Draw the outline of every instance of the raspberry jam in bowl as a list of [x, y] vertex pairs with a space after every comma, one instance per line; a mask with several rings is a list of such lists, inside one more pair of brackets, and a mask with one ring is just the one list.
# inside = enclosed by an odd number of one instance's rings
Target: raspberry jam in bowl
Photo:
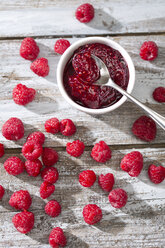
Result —
[[93, 114], [101, 114], [112, 111], [117, 108], [125, 102], [126, 97], [122, 95], [114, 89], [108, 86], [99, 86], [94, 83], [100, 78], [100, 73], [98, 68], [94, 60], [91, 56], [92, 54], [98, 57], [103, 60], [107, 67], [109, 71], [112, 80], [121, 87], [129, 93], [131, 93], [133, 89], [135, 78], [135, 71], [133, 63], [130, 57], [126, 51], [120, 45], [113, 41], [107, 38], [97, 37], [93, 37], [89, 38], [85, 38], [78, 41], [73, 44], [65, 51], [60, 60], [57, 69], [57, 80], [59, 88], [64, 98], [73, 106], [82, 111]]

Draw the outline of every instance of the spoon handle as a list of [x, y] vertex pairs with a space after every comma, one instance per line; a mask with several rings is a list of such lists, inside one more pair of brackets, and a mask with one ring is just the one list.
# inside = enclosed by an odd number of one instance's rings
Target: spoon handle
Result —
[[123, 95], [125, 96], [140, 107], [156, 122], [159, 126], [165, 130], [165, 118], [145, 105], [138, 100], [134, 97], [128, 93], [116, 84], [110, 80], [109, 85], [110, 86], [114, 88], [118, 91]]

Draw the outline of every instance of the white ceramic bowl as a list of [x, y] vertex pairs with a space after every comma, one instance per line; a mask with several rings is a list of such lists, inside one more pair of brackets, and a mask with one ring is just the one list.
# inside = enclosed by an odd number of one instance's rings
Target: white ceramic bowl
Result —
[[108, 38], [100, 37], [90, 37], [88, 38], [83, 38], [72, 44], [64, 53], [61, 57], [57, 68], [57, 80], [58, 86], [62, 95], [68, 103], [77, 109], [84, 112], [91, 114], [102, 114], [115, 110], [125, 102], [127, 98], [124, 95], [119, 101], [112, 105], [104, 108], [97, 109], [93, 109], [85, 107], [82, 106], [73, 101], [66, 91], [63, 82], [63, 73], [66, 65], [68, 61], [71, 57], [76, 49], [83, 45], [91, 43], [101, 43], [109, 46], [119, 51], [124, 58], [128, 66], [129, 72], [129, 80], [127, 90], [128, 93], [131, 93], [133, 89], [135, 80], [135, 69], [132, 60], [126, 50], [117, 43]]

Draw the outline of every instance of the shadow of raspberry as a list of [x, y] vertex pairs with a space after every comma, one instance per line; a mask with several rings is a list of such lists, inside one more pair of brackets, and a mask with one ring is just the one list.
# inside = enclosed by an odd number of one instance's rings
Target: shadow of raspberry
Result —
[[79, 237], [78, 237], [72, 233], [68, 231], [65, 232], [67, 239], [67, 247], [76, 248], [88, 248], [89, 246], [88, 244]]
[[[165, 189], [165, 180], [159, 184], [154, 184], [149, 178], [148, 173], [148, 169], [151, 164], [153, 164], [157, 166], [162, 165], [163, 167], [164, 157], [165, 156], [160, 156], [160, 152], [159, 151], [159, 155], [158, 159], [159, 161], [153, 159], [152, 161], [150, 158], [144, 159], [144, 164], [143, 169], [139, 176], [138, 175], [138, 179], [149, 186], [151, 186], [151, 188], [158, 189]], [[153, 156], [154, 157], [154, 150], [152, 154]], [[162, 149], [162, 153], [164, 150], [165, 149]], [[155, 151], [156, 152], [157, 152], [157, 148]]]
[[[26, 110], [27, 109], [32, 112], [38, 115], [48, 115], [52, 114], [55, 115], [59, 112], [59, 108], [58, 103], [55, 99], [54, 97], [54, 100], [52, 96], [49, 96], [51, 97], [45, 95], [38, 92], [37, 91], [34, 101], [30, 103], [26, 106]], [[52, 95], [53, 94], [53, 90], [51, 90]]]
[[[57, 66], [59, 60], [61, 56], [61, 55], [58, 54], [54, 52], [54, 48], [55, 40], [53, 39], [50, 41], [48, 41], [48, 45], [44, 44], [40, 42], [37, 42], [40, 48], [40, 57], [44, 57], [48, 59], [49, 69], [49, 75], [42, 79], [45, 80], [47, 80], [49, 84], [50, 83], [53, 83], [55, 85], [57, 84], [56, 80], [56, 76]], [[50, 43], [51, 41], [51, 45]]]
[[[152, 199], [152, 197], [149, 199], [141, 199], [139, 195], [139, 197], [137, 196], [137, 192], [135, 193], [133, 188], [131, 184], [128, 183], [126, 187], [124, 188], [128, 195], [128, 200], [126, 205], [122, 208], [120, 210], [127, 215], [129, 215], [132, 222], [135, 221], [132, 219], [136, 218], [140, 220], [142, 222], [147, 219], [152, 221], [157, 218], [157, 217], [165, 214], [164, 204], [158, 206], [157, 203], [157, 199]], [[151, 205], [152, 203], [152, 207]]]
[[[115, 31], [120, 32], [122, 29], [122, 24], [108, 13], [109, 12], [105, 12], [103, 9], [99, 9], [95, 8], [95, 15], [94, 19], [90, 22], [86, 24], [86, 25], [95, 29], [97, 29], [105, 32], [106, 31], [111, 31], [111, 32]], [[112, 11], [110, 10], [109, 10], [107, 11]]]
[[0, 206], [1, 206], [5, 209], [9, 210], [11, 212], [16, 212], [17, 210], [16, 209], [11, 207], [9, 203], [9, 201], [11, 196], [14, 192], [6, 188], [3, 189], [5, 189], [5, 193], [2, 199], [1, 201], [0, 199]]
[[94, 225], [94, 227], [100, 230], [105, 233], [109, 233], [114, 235], [115, 236], [119, 235], [117, 234], [123, 232], [127, 224], [127, 223], [123, 221], [122, 217], [115, 216], [113, 212], [113, 210], [109, 212], [109, 211], [102, 210], [103, 217], [101, 221], [98, 223]]

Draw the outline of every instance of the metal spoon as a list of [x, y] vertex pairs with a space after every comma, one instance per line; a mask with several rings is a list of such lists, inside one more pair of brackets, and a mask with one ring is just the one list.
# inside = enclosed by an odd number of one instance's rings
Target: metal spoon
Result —
[[146, 106], [134, 97], [128, 93], [116, 84], [113, 82], [111, 78], [108, 70], [107, 67], [101, 59], [94, 55], [91, 55], [92, 57], [95, 61], [100, 70], [100, 77], [98, 81], [97, 79], [96, 85], [100, 85], [109, 86], [115, 89], [123, 95], [125, 96], [140, 107], [156, 122], [159, 126], [165, 130], [165, 118], [148, 107]]

